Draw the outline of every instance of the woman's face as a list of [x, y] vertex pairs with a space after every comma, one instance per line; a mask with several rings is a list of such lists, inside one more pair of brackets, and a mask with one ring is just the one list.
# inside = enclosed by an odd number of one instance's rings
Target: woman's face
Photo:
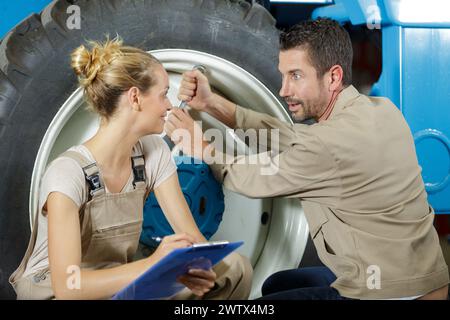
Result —
[[146, 134], [158, 134], [162, 132], [164, 128], [166, 114], [171, 108], [172, 106], [167, 96], [169, 88], [169, 78], [167, 73], [162, 66], [158, 65], [153, 71], [153, 75], [157, 81], [155, 85], [145, 94], [141, 96], [141, 100], [142, 116], [140, 120], [144, 120], [143, 124], [145, 128]]

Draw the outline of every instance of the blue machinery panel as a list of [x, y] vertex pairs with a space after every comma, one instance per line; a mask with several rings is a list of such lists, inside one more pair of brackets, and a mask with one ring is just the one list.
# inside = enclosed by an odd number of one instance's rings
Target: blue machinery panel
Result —
[[[355, 25], [368, 24], [369, 28], [380, 27], [382, 34], [382, 73], [379, 80], [372, 88], [372, 94], [388, 97], [397, 105], [404, 115], [414, 135], [418, 157], [430, 202], [437, 213], [450, 213], [450, 109], [450, 74], [448, 70], [450, 63], [450, 0], [334, 0], [333, 4], [317, 8], [313, 13], [313, 18], [324, 16], [333, 18], [343, 23], [349, 22]], [[40, 12], [51, 0], [17, 0], [15, 1], [1, 1], [0, 6], [0, 39], [17, 23], [33, 12]], [[331, 2], [327, 0], [321, 3]]]
[[11, 29], [21, 21], [28, 17], [30, 14], [39, 12], [52, 1], [50, 0], [16, 0], [12, 1], [4, 0], [0, 0], [0, 39], [2, 39], [6, 34]]

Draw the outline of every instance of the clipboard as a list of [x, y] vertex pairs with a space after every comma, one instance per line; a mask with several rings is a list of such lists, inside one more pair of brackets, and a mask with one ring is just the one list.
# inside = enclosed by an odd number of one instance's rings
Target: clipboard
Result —
[[185, 273], [190, 269], [209, 269], [243, 244], [243, 241], [236, 242], [219, 241], [196, 244], [190, 247], [175, 249], [147, 270], [140, 276], [127, 286], [115, 294], [111, 299], [114, 300], [145, 300], [165, 298], [172, 296], [186, 287], [184, 285], [176, 281], [177, 277]]

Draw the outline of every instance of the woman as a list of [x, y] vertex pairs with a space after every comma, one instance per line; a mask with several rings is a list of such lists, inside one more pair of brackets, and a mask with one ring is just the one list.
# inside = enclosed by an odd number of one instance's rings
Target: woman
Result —
[[[122, 45], [120, 38], [103, 43], [91, 42], [91, 51], [82, 45], [72, 52], [72, 67], [79, 79], [89, 105], [101, 118], [99, 130], [92, 138], [81, 145], [72, 147], [52, 162], [47, 169], [42, 181], [40, 192], [39, 209], [28, 249], [20, 266], [11, 276], [10, 281], [17, 293], [19, 299], [108, 299], [175, 248], [179, 248], [206, 241], [196, 225], [180, 189], [175, 166], [168, 147], [157, 134], [162, 133], [167, 113], [171, 108], [167, 95], [169, 88], [168, 75], [160, 63], [151, 55], [139, 49]], [[191, 298], [247, 299], [249, 293], [251, 277], [251, 268], [247, 259], [237, 254], [231, 254], [212, 270], [192, 270], [177, 279], [188, 288], [172, 298], [180, 299]], [[149, 190], [153, 190], [159, 203], [176, 234], [165, 237], [152, 256], [132, 262], [137, 249], [142, 223], [143, 205]]]

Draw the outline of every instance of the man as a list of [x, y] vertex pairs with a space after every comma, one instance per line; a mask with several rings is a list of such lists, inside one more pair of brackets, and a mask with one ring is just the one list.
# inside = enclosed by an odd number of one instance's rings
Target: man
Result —
[[[280, 37], [279, 69], [282, 75], [281, 97], [285, 99], [295, 120], [314, 118], [318, 122], [312, 125], [284, 123], [272, 117], [243, 108], [211, 92], [207, 79], [199, 71], [185, 72], [178, 97], [188, 101], [190, 107], [210, 114], [232, 128], [280, 129], [279, 154], [266, 153], [265, 163], [253, 164], [236, 160], [230, 164], [211, 164], [212, 170], [228, 189], [252, 197], [290, 196], [300, 198], [308, 221], [311, 234], [319, 256], [326, 268], [313, 268], [284, 271], [271, 276], [262, 288], [265, 299], [447, 299], [449, 276], [433, 223], [434, 213], [428, 203], [411, 133], [401, 113], [388, 99], [363, 96], [351, 84], [352, 45], [348, 34], [336, 21], [328, 19], [302, 22]], [[174, 134], [177, 129], [186, 129], [192, 134], [198, 129], [187, 113], [176, 109], [171, 115], [165, 129], [178, 142]], [[185, 138], [181, 143], [184, 152], [198, 156], [192, 143]], [[278, 169], [271, 175], [262, 175], [260, 169], [268, 164]], [[208, 149], [208, 143], [202, 142], [203, 151]]]

